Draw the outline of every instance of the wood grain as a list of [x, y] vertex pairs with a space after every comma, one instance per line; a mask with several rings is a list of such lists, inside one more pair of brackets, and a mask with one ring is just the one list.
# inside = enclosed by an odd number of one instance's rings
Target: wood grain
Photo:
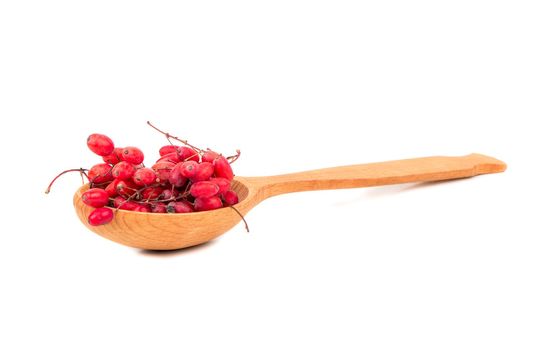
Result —
[[[482, 174], [502, 172], [506, 169], [506, 163], [479, 153], [461, 157], [452, 157], [440, 156], [336, 167], [275, 176], [257, 177], [235, 177], [232, 186], [238, 193], [240, 202], [234, 207], [244, 215], [260, 202], [269, 197], [281, 194], [303, 191], [365, 187], [416, 182], [435, 181], [470, 177]], [[86, 184], [76, 192], [73, 199], [77, 214], [82, 223], [92, 231], [106, 238], [121, 244], [136, 248], [156, 250], [167, 250], [178, 249], [200, 244], [215, 238], [229, 230], [242, 220], [232, 208], [226, 208], [205, 212], [182, 214], [165, 214], [143, 213], [121, 210], [117, 210], [114, 220], [110, 224], [99, 226], [88, 225], [87, 218], [92, 209], [81, 202], [81, 195], [87, 188]]]

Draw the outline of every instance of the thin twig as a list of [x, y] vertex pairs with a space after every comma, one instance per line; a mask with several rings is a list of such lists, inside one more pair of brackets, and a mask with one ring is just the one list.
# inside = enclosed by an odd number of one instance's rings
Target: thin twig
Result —
[[249, 229], [249, 227], [244, 217], [239, 211], [239, 210], [234, 207], [235, 206], [230, 206], [230, 208], [231, 208], [240, 216], [243, 221], [245, 225], [245, 228], [248, 234], [250, 232]]
[[164, 135], [169, 139], [171, 138], [188, 146], [192, 148], [198, 152], [199, 154], [202, 150], [201, 149], [190, 144], [189, 144], [187, 140], [183, 140], [166, 132], [163, 131], [155, 126], [149, 121], [147, 121], [147, 124], [154, 129]]
[[137, 202], [132, 200], [132, 199], [141, 194], [142, 191], [148, 188], [154, 188], [160, 186], [160, 184], [153, 184], [155, 185], [145, 186], [137, 190], [129, 187], [126, 187], [126, 188], [131, 190], [135, 190], [135, 192], [126, 198], [121, 194], [119, 195], [126, 200], [125, 201], [117, 207], [115, 211], [119, 210], [125, 204], [130, 201], [133, 202]]
[[89, 181], [88, 175], [85, 173], [89, 170], [88, 169], [80, 168], [76, 169], [69, 169], [62, 172], [55, 177], [48, 186], [45, 191], [45, 195], [46, 194], [50, 193], [51, 188], [54, 183], [58, 178], [67, 173], [76, 171], [80, 173], [82, 175], [80, 176], [85, 176], [88, 180]]
[[238, 148], [236, 151], [236, 155], [230, 156], [225, 158], [228, 160], [229, 164], [231, 164], [237, 160], [240, 157], [241, 153], [241, 152]]
[[[113, 166], [111, 166], [108, 171], [104, 174], [102, 175], [100, 174], [96, 176], [91, 180], [88, 177], [89, 185], [89, 189], [94, 188], [95, 183], [96, 184], [95, 180], [99, 179], [101, 177], [106, 177], [111, 174], [113, 170]], [[106, 183], [106, 181], [102, 183], [97, 183], [100, 184]]]

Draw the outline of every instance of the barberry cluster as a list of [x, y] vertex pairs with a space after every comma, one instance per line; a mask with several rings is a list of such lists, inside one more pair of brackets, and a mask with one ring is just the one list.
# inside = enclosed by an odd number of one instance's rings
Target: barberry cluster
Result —
[[[144, 154], [139, 148], [131, 146], [127, 147], [116, 147], [111, 138], [102, 134], [92, 134], [87, 139], [87, 145], [92, 152], [102, 157], [103, 162], [92, 166], [86, 174], [86, 169], [71, 169], [60, 174], [71, 171], [79, 171], [90, 181], [90, 188], [82, 194], [82, 201], [95, 209], [89, 214], [88, 223], [92, 225], [101, 225], [109, 223], [115, 217], [113, 208], [140, 212], [163, 213], [185, 213], [212, 210], [238, 203], [238, 194], [230, 188], [234, 175], [230, 164], [239, 157], [240, 152], [230, 158], [208, 149], [204, 150], [193, 146], [187, 142], [160, 130], [148, 122], [148, 124], [166, 136], [170, 144], [163, 146], [159, 149], [160, 158], [150, 168], [144, 165]], [[181, 146], [172, 144], [171, 140], [182, 142]], [[57, 177], [49, 185], [47, 193]]]

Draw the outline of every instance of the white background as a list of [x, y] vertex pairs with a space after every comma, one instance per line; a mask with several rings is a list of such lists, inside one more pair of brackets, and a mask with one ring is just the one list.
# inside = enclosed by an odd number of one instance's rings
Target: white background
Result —
[[[0, 236], [0, 349], [273, 349], [277, 348], [394, 349], [536, 349], [538, 345], [538, 234], [536, 217], [537, 129], [532, 125], [538, 114], [538, 13], [535, 1], [255, 1], [125, 2], [109, 1], [3, 1], [0, 5], [0, 98], [2, 170], [2, 232]], [[118, 145], [139, 145], [151, 161], [165, 140], [143, 124], [148, 120], [197, 144], [231, 154], [238, 147], [244, 153], [235, 166], [236, 175], [268, 175], [332, 166], [431, 155], [462, 155], [477, 151], [507, 161], [507, 173], [426, 186], [411, 185], [293, 194], [269, 199], [249, 213], [250, 235], [239, 225], [218, 240], [197, 248], [158, 254], [119, 246], [87, 231], [76, 218], [70, 199], [81, 181], [75, 173], [61, 179], [48, 197], [42, 193], [51, 178], [62, 169], [91, 165], [99, 160], [86, 149], [85, 136], [96, 131], [110, 135]]]

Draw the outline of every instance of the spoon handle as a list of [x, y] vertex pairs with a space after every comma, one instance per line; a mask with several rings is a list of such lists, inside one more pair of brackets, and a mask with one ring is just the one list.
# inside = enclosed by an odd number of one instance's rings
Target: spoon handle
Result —
[[280, 175], [264, 177], [247, 177], [248, 182], [258, 187], [262, 198], [267, 198], [275, 195], [293, 192], [316, 190], [354, 188], [417, 182], [445, 180], [470, 177], [483, 174], [502, 172], [506, 169], [506, 163], [491, 157], [479, 154], [472, 154], [458, 157], [438, 156], [390, 161], [330, 168]]

